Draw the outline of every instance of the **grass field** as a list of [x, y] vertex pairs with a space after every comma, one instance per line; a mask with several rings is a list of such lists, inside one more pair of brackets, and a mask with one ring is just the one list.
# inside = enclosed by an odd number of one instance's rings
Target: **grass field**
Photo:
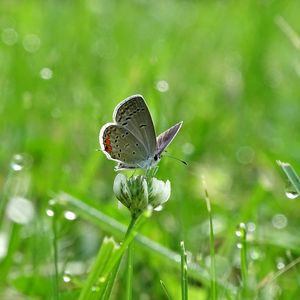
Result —
[[[141, 94], [146, 98], [158, 134], [177, 122], [183, 121], [183, 126], [167, 153], [188, 162], [187, 166], [171, 158], [162, 158], [156, 178], [171, 181], [171, 197], [162, 211], [153, 213], [139, 230], [141, 235], [135, 239], [133, 254], [132, 299], [185, 299], [181, 295], [180, 242], [184, 241], [188, 264], [188, 299], [300, 299], [300, 270], [298, 264], [300, 249], [300, 201], [285, 196], [286, 181], [275, 160], [289, 161], [300, 174], [300, 114], [300, 3], [296, 1], [114, 1], [32, 1], [2, 0], [0, 4], [0, 229], [0, 299], [77, 299], [86, 284], [88, 275], [105, 236], [112, 236], [119, 243], [130, 221], [130, 213], [118, 204], [113, 192], [114, 166], [99, 149], [98, 137], [100, 126], [112, 120], [113, 109], [120, 101], [133, 94]], [[128, 267], [125, 254], [109, 299], [128, 299]], [[214, 252], [210, 247], [209, 219], [203, 184], [204, 176], [212, 210], [212, 223], [214, 231]], [[214, 295], [211, 273], [211, 261], [215, 263], [217, 282]], [[246, 223], [247, 238], [243, 239], [243, 227]], [[130, 176], [133, 171], [121, 172]]]

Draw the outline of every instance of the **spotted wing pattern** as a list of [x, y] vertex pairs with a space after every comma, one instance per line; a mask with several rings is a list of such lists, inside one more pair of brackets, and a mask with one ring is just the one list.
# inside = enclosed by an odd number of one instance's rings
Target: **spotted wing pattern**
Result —
[[181, 127], [183, 122], [180, 122], [178, 123], [167, 130], [159, 135], [157, 138], [157, 151], [156, 153], [159, 157], [162, 153], [168, 146], [172, 141], [177, 134]]
[[144, 147], [146, 152], [145, 153], [147, 157], [153, 157], [157, 148], [155, 131], [151, 116], [148, 108], [143, 97], [140, 95], [133, 95], [120, 103], [116, 108], [113, 115], [113, 118], [116, 123], [131, 132], [133, 136], [137, 138]]
[[99, 138], [100, 142], [101, 148], [108, 158], [124, 163], [129, 168], [134, 167], [138, 167], [140, 162], [144, 161], [146, 159], [145, 154], [145, 150], [144, 146], [130, 131], [123, 127], [117, 124], [112, 123], [108, 123], [102, 127]]

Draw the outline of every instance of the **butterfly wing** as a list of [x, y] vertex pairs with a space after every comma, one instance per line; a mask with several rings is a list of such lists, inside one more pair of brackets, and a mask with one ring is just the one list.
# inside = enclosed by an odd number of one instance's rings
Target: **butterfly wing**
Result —
[[127, 129], [117, 124], [112, 123], [108, 123], [103, 126], [100, 131], [99, 138], [100, 145], [102, 150], [106, 155], [109, 159], [117, 161], [128, 168], [134, 168], [139, 167], [139, 163], [145, 160], [145, 155], [146, 151], [143, 144]]
[[168, 146], [172, 141], [177, 134], [181, 127], [183, 122], [180, 122], [178, 123], [162, 133], [157, 137], [157, 149], [156, 153], [159, 157], [162, 153]]
[[145, 154], [146, 158], [154, 156], [157, 146], [155, 131], [152, 119], [148, 108], [143, 97], [140, 95], [134, 95], [127, 98], [120, 103], [116, 108], [113, 115], [113, 120], [119, 125], [123, 127], [127, 130], [144, 146], [145, 150]]

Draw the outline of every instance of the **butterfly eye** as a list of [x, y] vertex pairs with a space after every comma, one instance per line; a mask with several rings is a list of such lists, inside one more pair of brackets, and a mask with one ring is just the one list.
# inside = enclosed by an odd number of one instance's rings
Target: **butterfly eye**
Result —
[[157, 161], [158, 160], [158, 156], [159, 155], [155, 154], [154, 159], [154, 161]]

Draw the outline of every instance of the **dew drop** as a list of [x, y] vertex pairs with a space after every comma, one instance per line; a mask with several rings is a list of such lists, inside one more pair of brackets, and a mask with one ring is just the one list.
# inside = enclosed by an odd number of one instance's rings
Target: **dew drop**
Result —
[[250, 249], [249, 254], [250, 258], [253, 260], [258, 260], [260, 259], [262, 255], [260, 251], [258, 249], [254, 248], [252, 249]]
[[53, 71], [49, 68], [45, 67], [46, 68], [41, 69], [40, 74], [41, 78], [45, 80], [49, 80], [51, 79], [53, 75]]
[[242, 249], [243, 248], [243, 244], [241, 243], [237, 243], [236, 245], [238, 249]]
[[54, 215], [54, 211], [51, 209], [46, 209], [46, 213], [49, 217], [53, 217]]
[[2, 41], [7, 45], [11, 46], [17, 43], [18, 37], [18, 35], [14, 28], [4, 28], [2, 32]]
[[282, 214], [277, 214], [273, 216], [272, 220], [272, 224], [274, 228], [278, 229], [282, 229], [286, 227], [288, 223], [288, 220], [286, 216]]
[[16, 223], [21, 224], [27, 224], [33, 219], [35, 212], [35, 211], [34, 207], [31, 201], [22, 197], [18, 196], [11, 198], [8, 203], [6, 213], [7, 217]]
[[247, 231], [251, 233], [255, 231], [256, 229], [256, 224], [253, 222], [248, 222], [247, 225]]
[[40, 47], [40, 39], [37, 35], [33, 34], [26, 34], [23, 40], [23, 46], [26, 51], [32, 53], [37, 52]]
[[237, 237], [241, 237], [245, 236], [246, 230], [246, 225], [244, 223], [240, 223], [237, 227], [236, 231], [235, 232], [235, 233]]
[[283, 259], [282, 258], [278, 258], [276, 264], [276, 268], [279, 270], [283, 269], [285, 267], [285, 263]]
[[24, 166], [23, 163], [24, 163], [23, 160], [23, 156], [20, 154], [15, 154], [11, 162], [11, 167], [14, 171], [18, 171], [17, 172], [22, 170]]
[[298, 197], [299, 195], [299, 194], [292, 183], [290, 181], [286, 181], [285, 192], [286, 195], [288, 199], [294, 199]]
[[64, 217], [68, 220], [72, 221], [76, 219], [77, 217], [77, 216], [74, 212], [70, 211], [65, 211], [64, 213]]
[[65, 274], [63, 277], [63, 280], [65, 283], [69, 283], [71, 281], [71, 277], [70, 276]]
[[286, 193], [285, 193], [287, 197], [287, 198], [291, 199], [295, 199], [300, 195], [296, 192], [292, 191], [286, 191]]
[[235, 232], [235, 233], [237, 237], [241, 237], [242, 235], [242, 231], [241, 233], [240, 229], [237, 229]]
[[168, 91], [169, 90], [169, 86], [168, 82], [164, 80], [161, 80], [156, 83], [156, 88], [158, 91], [163, 93]]
[[20, 154], [20, 153], [14, 155], [11, 161], [10, 166], [12, 170], [17, 172], [21, 171], [25, 168], [27, 168], [31, 166], [32, 162], [32, 157], [26, 154]]

